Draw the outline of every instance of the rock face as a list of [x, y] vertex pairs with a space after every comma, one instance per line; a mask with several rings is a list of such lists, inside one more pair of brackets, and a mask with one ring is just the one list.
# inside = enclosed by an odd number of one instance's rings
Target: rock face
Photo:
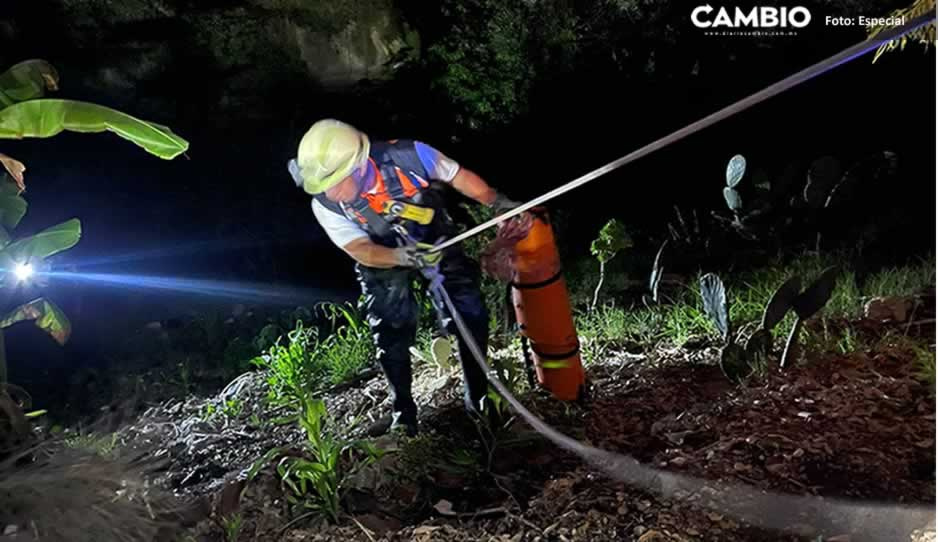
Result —
[[[264, 117], [269, 104], [284, 96], [284, 91], [330, 90], [347, 87], [364, 80], [382, 79], [390, 74], [389, 60], [405, 46], [416, 46], [416, 34], [411, 32], [391, 0], [351, 0], [337, 3], [324, 0], [232, 0], [224, 2], [178, 0], [47, 0], [45, 7], [26, 8], [13, 23], [0, 24], [0, 42], [20, 42], [22, 50], [39, 50], [55, 64], [64, 68], [64, 88], [73, 90], [77, 84], [93, 95], [114, 96], [125, 104], [164, 108], [184, 96], [222, 113], [237, 108], [242, 117]], [[42, 43], [43, 30], [56, 35], [42, 47], [30, 48], [25, 43]], [[62, 26], [50, 30], [49, 24]]]

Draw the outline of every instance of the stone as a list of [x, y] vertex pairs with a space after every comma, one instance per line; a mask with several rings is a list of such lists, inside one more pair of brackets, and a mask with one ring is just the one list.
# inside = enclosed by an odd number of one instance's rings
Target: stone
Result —
[[879, 322], [903, 322], [907, 321], [914, 307], [914, 300], [909, 297], [874, 297], [865, 304], [863, 310], [864, 317]]

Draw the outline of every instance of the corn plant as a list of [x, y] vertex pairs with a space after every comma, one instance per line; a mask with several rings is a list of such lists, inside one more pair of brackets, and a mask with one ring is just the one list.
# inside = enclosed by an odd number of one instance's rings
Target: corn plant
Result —
[[222, 518], [221, 519], [221, 523], [225, 533], [225, 542], [237, 542], [240, 536], [241, 530], [243, 526], [243, 515], [236, 513]]
[[316, 346], [319, 334], [315, 328], [305, 328], [302, 322], [298, 322], [296, 328], [287, 334], [287, 339], [285, 344], [282, 337], [264, 354], [251, 360], [252, 364], [267, 371], [268, 399], [273, 406], [297, 405], [313, 385], [315, 380], [323, 374], [323, 367], [315, 362]]
[[285, 456], [277, 463], [277, 472], [284, 487], [290, 491], [287, 498], [291, 504], [323, 515], [333, 522], [338, 522], [341, 511], [341, 503], [348, 481], [361, 469], [371, 464], [381, 456], [382, 452], [369, 442], [358, 440], [346, 440], [338, 434], [337, 425], [329, 416], [324, 402], [308, 395], [302, 398], [299, 422], [306, 435], [303, 456]]

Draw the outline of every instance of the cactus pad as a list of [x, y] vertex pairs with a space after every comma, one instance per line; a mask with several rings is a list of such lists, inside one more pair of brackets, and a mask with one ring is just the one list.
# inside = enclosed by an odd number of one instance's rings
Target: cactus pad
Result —
[[721, 350], [720, 361], [720, 367], [725, 376], [733, 382], [737, 382], [750, 374], [752, 370], [746, 358], [746, 353], [743, 348], [735, 343], [729, 343]]
[[724, 341], [728, 341], [730, 336], [730, 326], [726, 294], [724, 286], [720, 278], [716, 275], [712, 273], [708, 273], [700, 278], [700, 286], [704, 309], [705, 313], [712, 319], [723, 337]]
[[801, 281], [799, 276], [792, 276], [787, 280], [775, 291], [767, 304], [763, 314], [762, 327], [765, 330], [771, 330], [783, 319], [788, 310], [792, 308], [794, 300], [799, 294], [801, 290]]
[[798, 316], [801, 320], [805, 320], [811, 317], [821, 309], [829, 300], [834, 290], [838, 271], [837, 267], [832, 266], [824, 270], [814, 282], [803, 292], [793, 300], [793, 307]]
[[772, 349], [772, 336], [765, 328], [759, 328], [749, 336], [745, 344], [745, 349], [746, 357], [750, 365], [761, 364], [765, 364], [769, 354]]
[[735, 213], [741, 210], [743, 205], [741, 196], [738, 191], [730, 187], [726, 187], [723, 189], [723, 193], [727, 206]]
[[742, 155], [738, 155], [733, 156], [728, 163], [726, 171], [726, 181], [727, 187], [732, 188], [738, 185], [741, 181], [745, 173], [746, 167], [746, 160]]

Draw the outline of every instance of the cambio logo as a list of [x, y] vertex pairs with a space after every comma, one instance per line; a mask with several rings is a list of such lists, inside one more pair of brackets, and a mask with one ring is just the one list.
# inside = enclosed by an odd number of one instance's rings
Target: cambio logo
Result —
[[810, 23], [811, 15], [807, 8], [800, 6], [792, 8], [760, 7], [755, 7], [745, 11], [738, 7], [734, 8], [733, 16], [725, 7], [720, 7], [713, 16], [714, 9], [710, 4], [696, 7], [692, 12], [691, 17], [694, 25], [700, 28], [739, 28], [743, 27], [760, 28], [804, 28]]

